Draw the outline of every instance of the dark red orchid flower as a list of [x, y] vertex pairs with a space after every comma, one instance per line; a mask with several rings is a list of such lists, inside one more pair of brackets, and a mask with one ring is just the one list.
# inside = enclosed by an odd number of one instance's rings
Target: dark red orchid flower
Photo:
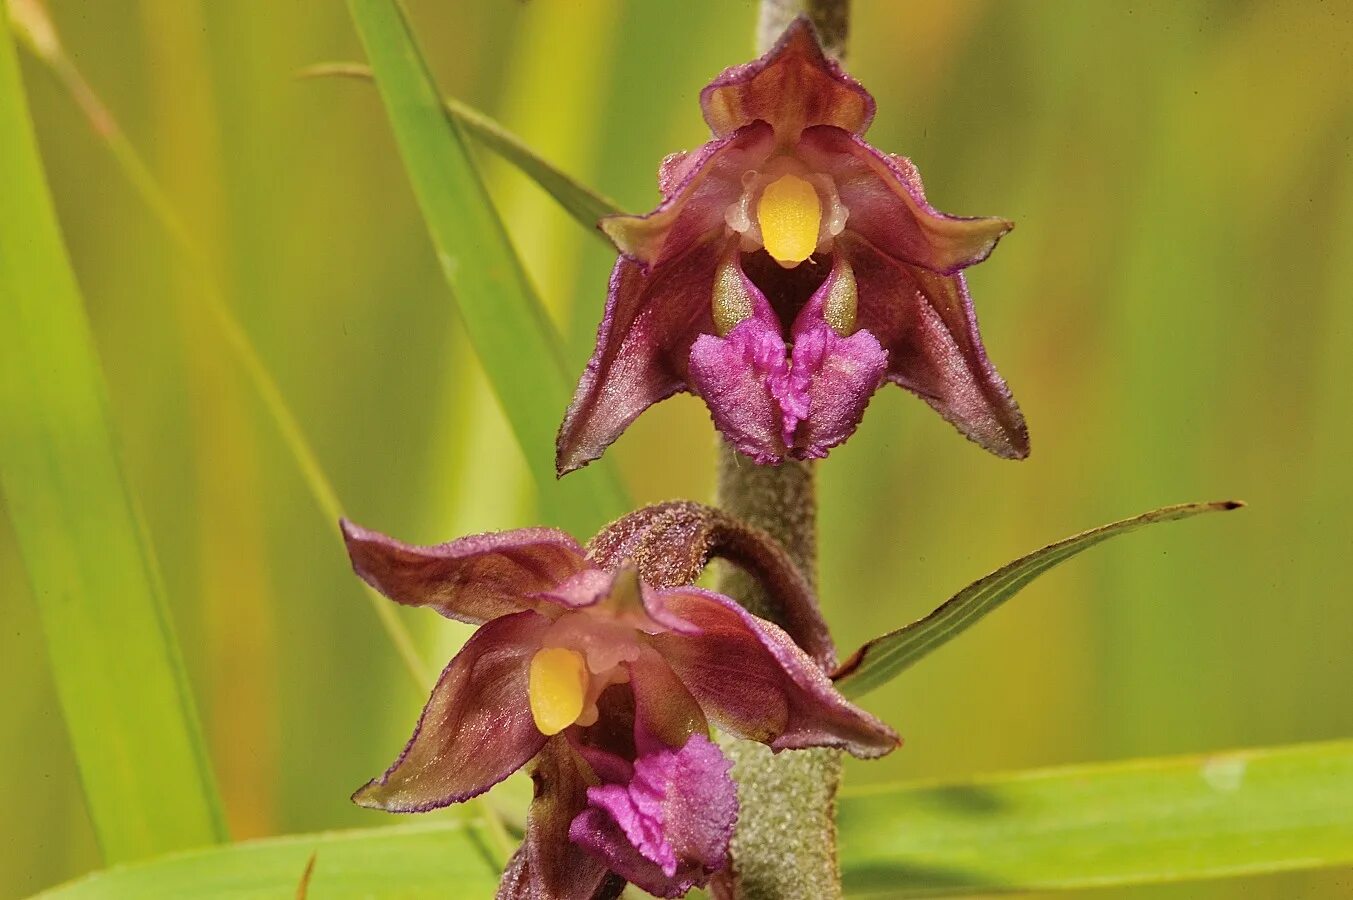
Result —
[[[833, 746], [865, 758], [886, 754], [899, 743], [894, 731], [841, 697], [824, 671], [830, 652], [810, 592], [778, 546], [760, 533], [697, 504], [676, 503], [640, 510], [604, 530], [585, 548], [561, 531], [537, 528], [470, 537], [433, 547], [413, 547], [345, 522], [342, 527], [354, 568], [373, 587], [401, 605], [431, 607], [444, 616], [481, 626], [444, 670], [408, 745], [389, 770], [353, 795], [358, 804], [398, 812], [422, 812], [475, 797], [532, 761], [537, 787], [525, 842], [505, 874], [499, 897], [592, 898], [623, 878], [659, 896], [679, 896], [724, 867], [738, 806], [728, 761], [709, 737], [710, 722], [737, 737], [760, 741], [777, 750]], [[787, 619], [810, 655], [784, 629], [749, 614], [727, 597], [691, 585], [710, 553], [727, 556], [799, 610]]]
[[764, 58], [726, 71], [701, 92], [702, 109], [715, 139], [697, 150], [667, 157], [658, 173], [663, 202], [647, 216], [609, 216], [600, 225], [620, 250], [595, 348], [557, 438], [557, 467], [561, 475], [596, 459], [645, 408], [680, 391], [701, 395], [717, 427], [737, 450], [761, 463], [822, 456], [854, 432], [873, 393], [887, 380], [915, 392], [967, 436], [999, 457], [1022, 458], [1029, 452], [1026, 426], [1012, 396], [985, 353], [962, 270], [985, 259], [1012, 223], [1000, 218], [960, 218], [939, 213], [926, 200], [918, 172], [909, 160], [880, 152], [860, 138], [874, 115], [874, 99], [822, 52], [810, 23], [800, 18]]

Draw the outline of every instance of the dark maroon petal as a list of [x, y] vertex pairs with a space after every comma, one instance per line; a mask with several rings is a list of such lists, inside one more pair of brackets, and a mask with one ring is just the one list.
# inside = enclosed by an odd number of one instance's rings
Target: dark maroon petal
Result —
[[611, 875], [604, 864], [591, 854], [569, 840], [569, 825], [587, 806], [587, 788], [596, 784], [596, 777], [561, 734], [549, 740], [539, 755], [532, 773], [535, 789], [528, 817], [525, 840], [507, 867], [496, 896], [498, 900], [592, 900], [597, 897], [617, 897], [623, 882]]
[[769, 53], [751, 63], [729, 68], [701, 91], [703, 116], [716, 136], [722, 136], [759, 119], [770, 123], [783, 143], [791, 143], [803, 127], [826, 123], [858, 134], [867, 129], [875, 113], [875, 102], [868, 92], [833, 61], [826, 58], [808, 21], [802, 17], [792, 23]]
[[711, 142], [694, 151], [665, 159], [659, 171], [659, 182], [665, 198], [653, 212], [641, 216], [625, 215], [608, 216], [599, 225], [622, 254], [648, 266], [663, 265], [682, 255], [696, 243], [724, 233], [726, 208], [738, 201], [744, 191], [743, 174], [761, 165], [774, 148], [772, 129], [763, 122], [749, 124], [731, 135]]
[[670, 633], [650, 637], [650, 641], [689, 690], [711, 720], [734, 735], [766, 743], [775, 750], [820, 746], [841, 748], [864, 758], [886, 755], [900, 743], [895, 733], [878, 719], [848, 702], [836, 691], [826, 673], [777, 626], [752, 616], [730, 599], [706, 590], [688, 588], [670, 591], [664, 596], [669, 609], [702, 629], [697, 637]]
[[581, 377], [557, 438], [556, 467], [561, 476], [599, 457], [635, 418], [649, 406], [686, 388], [687, 359], [696, 335], [714, 331], [711, 304], [715, 273], [726, 242], [717, 240], [699, 244], [679, 258], [647, 271], [641, 264], [622, 256], [613, 271], [607, 303], [593, 355]]
[[695, 885], [704, 885], [712, 874], [727, 866], [729, 845], [738, 810], [736, 792], [729, 774], [732, 764], [707, 737], [696, 733], [678, 750], [662, 746], [636, 760], [630, 780], [587, 789], [589, 807], [572, 822], [570, 838], [604, 859], [608, 867], [645, 890], [660, 897], [679, 897]]
[[682, 746], [693, 733], [708, 733], [708, 722], [697, 700], [688, 690], [659, 653], [646, 646], [636, 662], [629, 664], [630, 682], [635, 704], [634, 721], [634, 735], [636, 751], [641, 755], [659, 746], [672, 747]]
[[952, 274], [989, 256], [999, 239], [1014, 226], [1008, 220], [992, 217], [964, 218], [940, 213], [927, 202], [919, 174], [910, 160], [882, 153], [860, 138], [838, 128], [824, 126], [805, 129], [795, 152], [811, 171], [832, 175], [841, 203], [848, 211], [846, 228], [864, 237], [882, 252], [904, 262], [942, 274]]
[[[800, 407], [806, 412], [807, 397], [790, 395], [789, 366], [778, 320], [760, 292], [752, 292], [758, 305], [753, 315], [735, 326], [725, 338], [703, 333], [691, 347], [689, 366], [689, 384], [706, 402], [715, 426], [738, 451], [762, 464], [778, 463], [784, 458]], [[801, 406], [794, 403], [801, 398]]]
[[495, 619], [479, 629], [445, 668], [405, 749], [389, 770], [357, 791], [352, 798], [358, 805], [396, 812], [421, 812], [457, 803], [482, 793], [520, 768], [539, 752], [546, 739], [535, 726], [528, 702], [528, 666], [551, 619], [529, 611]]
[[970, 439], [1000, 457], [1016, 459], [1027, 457], [1030, 445], [1025, 420], [1006, 385], [987, 356], [981, 340], [973, 307], [962, 275], [944, 276], [898, 262], [855, 235], [849, 234], [838, 240], [838, 247], [852, 262], [858, 287], [858, 325], [876, 336], [889, 355], [888, 379], [916, 393]]
[[371, 586], [400, 605], [434, 608], [445, 617], [475, 624], [528, 609], [546, 609], [554, 603], [535, 597], [588, 568], [580, 545], [564, 532], [547, 528], [533, 528], [472, 536], [430, 547], [411, 546], [344, 520], [340, 524], [355, 572]]

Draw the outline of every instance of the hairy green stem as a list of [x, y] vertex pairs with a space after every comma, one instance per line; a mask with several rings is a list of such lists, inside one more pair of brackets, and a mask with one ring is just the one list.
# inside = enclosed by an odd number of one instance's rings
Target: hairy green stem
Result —
[[[741, 810], [733, 842], [732, 894], [741, 900], [822, 900], [841, 896], [836, 850], [835, 801], [841, 766], [839, 750], [806, 750], [773, 754], [760, 743], [730, 740], [726, 747], [735, 764]], [[816, 507], [813, 463], [791, 461], [779, 466], [759, 466], [724, 445], [721, 449], [718, 477], [718, 502], [727, 512], [770, 533], [781, 542], [810, 583], [816, 582]], [[718, 588], [758, 616], [785, 624], [789, 616], [745, 572], [722, 566]]]
[[[774, 754], [757, 742], [729, 741], [726, 748], [734, 761], [741, 811], [732, 843], [733, 870], [719, 892], [743, 900], [831, 900], [842, 897], [836, 842], [836, 798], [841, 772], [841, 752], [823, 749]], [[783, 544], [809, 583], [816, 586], [816, 501], [813, 463], [792, 461], [776, 466], [759, 466], [723, 444], [720, 451], [716, 501], [727, 512], [768, 532]], [[844, 56], [850, 0], [761, 0], [757, 36], [759, 52], [766, 52], [795, 17], [806, 15], [812, 21], [827, 53], [838, 60]], [[756, 615], [783, 624], [788, 621], [787, 611], [777, 606], [742, 572], [722, 567], [718, 588]]]

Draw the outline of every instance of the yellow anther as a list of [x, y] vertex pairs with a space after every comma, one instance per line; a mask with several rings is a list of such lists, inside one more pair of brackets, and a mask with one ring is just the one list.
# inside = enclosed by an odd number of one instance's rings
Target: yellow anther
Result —
[[792, 268], [806, 260], [814, 251], [817, 245], [822, 212], [817, 192], [811, 183], [804, 179], [791, 174], [786, 174], [765, 186], [757, 205], [757, 216], [765, 249], [781, 266]]
[[545, 735], [557, 734], [575, 722], [582, 713], [589, 679], [583, 654], [564, 648], [544, 648], [533, 656], [529, 667], [528, 684], [529, 703], [536, 726]]

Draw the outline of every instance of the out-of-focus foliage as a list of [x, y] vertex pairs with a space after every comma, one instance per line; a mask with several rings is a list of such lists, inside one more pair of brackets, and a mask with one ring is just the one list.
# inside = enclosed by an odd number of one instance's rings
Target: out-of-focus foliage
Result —
[[[80, 292], [63, 245], [29, 117], [11, 33], [0, 29], [0, 182], [7, 186], [0, 200], [0, 332], [7, 337], [0, 368], [0, 485], [34, 599], [38, 601], [52, 670], [95, 830], [107, 861], [122, 862], [223, 840], [224, 823], [193, 701], [172, 627], [154, 553], [121, 467], [108, 410], [108, 398]], [[159, 792], [155, 803], [143, 799]]]
[[[1348, 506], [1352, 500], [1353, 245], [1353, 86], [1346, 77], [1353, 23], [1340, 4], [1152, 0], [1130, 3], [857, 0], [850, 67], [880, 99], [872, 143], [915, 159], [939, 208], [1014, 218], [1019, 227], [972, 277], [987, 344], [1031, 421], [1034, 455], [1018, 465], [987, 458], [900, 390], [880, 392], [857, 436], [822, 467], [822, 596], [843, 648], [925, 614], [937, 599], [1039, 543], [1154, 505], [1200, 496], [1242, 496], [1252, 509], [1216, 526], [1151, 531], [1058, 569], [971, 633], [864, 700], [909, 739], [889, 760], [849, 767], [850, 784], [1347, 736], [1353, 728]], [[363, 58], [342, 4], [125, 0], [88, 4], [54, 1], [53, 15], [67, 46], [164, 185], [304, 426], [353, 518], [421, 542], [533, 521], [529, 475], [462, 335], [375, 91], [292, 77], [313, 62]], [[64, 92], [30, 59], [23, 68], [46, 166], [96, 336], [132, 488], [143, 500], [235, 837], [386, 823], [388, 817], [350, 807], [346, 795], [389, 761], [420, 703], [346, 567], [336, 531], [320, 524], [291, 457], [202, 311], [173, 299], [201, 286]], [[443, 89], [494, 115], [572, 173], [634, 210], [652, 207], [660, 157], [704, 141], [695, 94], [720, 67], [750, 56], [755, 4], [699, 0], [484, 3], [410, 1], [411, 20]], [[0, 731], [7, 809], [0, 896], [20, 896], [99, 865], [12, 529], [0, 516], [0, 584], [8, 620], [0, 635], [10, 703]], [[538, 189], [489, 158], [490, 190], [579, 372], [598, 320], [611, 256]], [[611, 451], [639, 502], [711, 493], [714, 440], [700, 404], [683, 397], [650, 411]], [[1351, 876], [1340, 871], [1127, 892], [1151, 898], [1341, 896]], [[399, 609], [431, 658], [444, 658], [464, 629]]]
[[[958, 896], [1022, 885], [1053, 887], [1189, 880], [1291, 868], [1353, 863], [1353, 742], [1343, 741], [1241, 752], [1038, 770], [953, 782], [873, 786], [842, 795], [841, 859], [848, 895], [896, 898]], [[490, 895], [498, 871], [476, 842], [484, 839], [471, 821], [282, 837], [182, 854], [98, 873], [42, 895], [41, 900], [279, 897], [287, 894], [310, 858], [315, 862], [314, 889], [330, 900], [356, 900], [373, 896], [444, 897], [450, 883], [460, 896]]]

